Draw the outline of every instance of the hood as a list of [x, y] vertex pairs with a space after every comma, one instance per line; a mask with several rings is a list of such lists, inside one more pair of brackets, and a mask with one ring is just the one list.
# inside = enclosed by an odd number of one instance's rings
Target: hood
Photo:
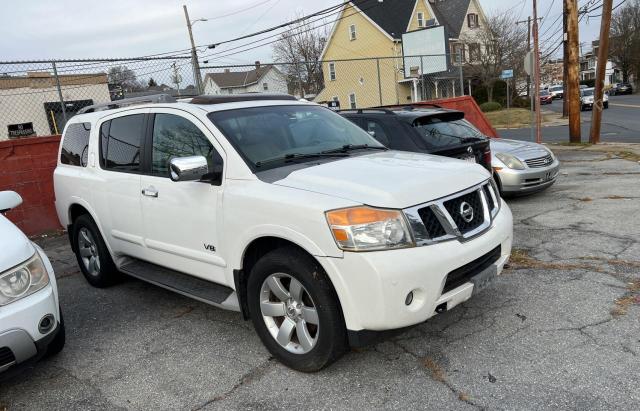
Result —
[[35, 252], [35, 250], [30, 241], [18, 228], [5, 217], [0, 214], [0, 250], [3, 250], [0, 254], [0, 273], [1, 273], [29, 259]]
[[482, 182], [491, 176], [482, 166], [446, 157], [424, 154], [395, 151], [388, 151], [352, 157], [294, 171], [284, 178], [275, 182], [277, 185], [329, 195], [372, 206], [392, 208], [404, 208], [430, 201], [452, 194]]
[[505, 139], [491, 139], [490, 146], [491, 144], [491, 151], [494, 156], [497, 153], [508, 153], [521, 160], [543, 157], [549, 153], [547, 149], [540, 144], [530, 142]]

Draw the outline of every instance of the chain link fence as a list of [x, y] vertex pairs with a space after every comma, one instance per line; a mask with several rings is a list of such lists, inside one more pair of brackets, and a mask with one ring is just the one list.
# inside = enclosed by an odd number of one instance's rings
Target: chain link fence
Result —
[[166, 58], [38, 61], [0, 62], [0, 140], [30, 136], [42, 136], [60, 134], [67, 120], [84, 107], [94, 104], [104, 103], [130, 97], [137, 97], [150, 94], [167, 93], [177, 96], [192, 96], [198, 94], [194, 86], [194, 77], [190, 58], [173, 57]]
[[[85, 106], [164, 92], [178, 98], [198, 95], [192, 63], [190, 57], [157, 57], [155, 58], [0, 62], [0, 139], [53, 135], [61, 133], [68, 119]], [[243, 64], [232, 66], [202, 66], [200, 72], [203, 94], [234, 94], [251, 92], [272, 93], [285, 93], [321, 103], [331, 102], [343, 109], [402, 104], [468, 94], [462, 66], [455, 64], [455, 55], [425, 55], [424, 56], [339, 59], [334, 60]]]
[[246, 92], [266, 92], [285, 93], [321, 103], [337, 101], [341, 109], [374, 107], [384, 105], [404, 104], [419, 101], [459, 96], [468, 93], [468, 85], [464, 79], [463, 67], [455, 63], [455, 56], [447, 55], [425, 55], [421, 56], [340, 59], [309, 62], [285, 62], [267, 63], [255, 62], [254, 64], [200, 67], [204, 78], [204, 94], [230, 94]]

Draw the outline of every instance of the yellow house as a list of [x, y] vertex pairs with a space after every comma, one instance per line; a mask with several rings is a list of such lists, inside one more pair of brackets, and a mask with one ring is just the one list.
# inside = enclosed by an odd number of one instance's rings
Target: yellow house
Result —
[[[479, 27], [485, 18], [477, 0], [356, 0], [345, 2], [337, 18], [320, 58], [323, 63], [324, 89], [316, 96], [315, 101], [322, 102], [338, 100], [342, 109], [370, 107], [382, 105], [401, 104], [424, 98], [414, 87], [414, 78], [405, 78], [403, 67], [402, 34], [436, 25], [444, 25], [452, 52], [464, 54], [465, 45], [456, 43], [468, 24], [469, 31]], [[453, 80], [447, 79], [452, 86], [441, 88], [439, 98], [456, 92]]]

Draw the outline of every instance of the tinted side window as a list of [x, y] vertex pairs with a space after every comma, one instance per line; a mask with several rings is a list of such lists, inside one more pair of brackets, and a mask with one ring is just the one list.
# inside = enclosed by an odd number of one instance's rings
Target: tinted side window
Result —
[[62, 164], [86, 167], [87, 163], [90, 128], [90, 123], [79, 123], [69, 125], [63, 139], [61, 151], [61, 156], [60, 160]]
[[389, 138], [380, 122], [372, 119], [366, 119], [364, 123], [365, 125], [365, 130], [377, 140], [381, 143], [389, 148], [390, 144]]
[[106, 160], [104, 164], [105, 168], [116, 171], [136, 172], [140, 172], [141, 152], [141, 143], [143, 136], [144, 114], [137, 114], [116, 118], [110, 121], [106, 151], [106, 156], [103, 149], [103, 155]]
[[207, 159], [211, 171], [213, 168], [212, 154], [214, 150], [213, 146], [202, 132], [191, 122], [177, 115], [165, 114], [155, 114], [153, 130], [152, 165], [152, 174], [160, 176], [169, 176], [169, 160], [174, 157], [181, 157], [202, 155]]

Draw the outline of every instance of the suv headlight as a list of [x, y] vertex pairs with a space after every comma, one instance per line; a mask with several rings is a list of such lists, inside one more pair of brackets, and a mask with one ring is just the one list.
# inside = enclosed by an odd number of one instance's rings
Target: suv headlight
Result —
[[0, 274], [0, 306], [3, 306], [28, 296], [38, 291], [46, 286], [49, 282], [47, 271], [37, 251], [33, 257], [18, 266]]
[[503, 153], [496, 153], [495, 156], [510, 169], [522, 170], [526, 168], [525, 167], [523, 163], [518, 159], [514, 156], [509, 154]]
[[326, 217], [335, 240], [340, 249], [350, 251], [367, 251], [402, 248], [415, 246], [403, 214], [400, 210], [382, 209], [363, 206], [327, 211]]

